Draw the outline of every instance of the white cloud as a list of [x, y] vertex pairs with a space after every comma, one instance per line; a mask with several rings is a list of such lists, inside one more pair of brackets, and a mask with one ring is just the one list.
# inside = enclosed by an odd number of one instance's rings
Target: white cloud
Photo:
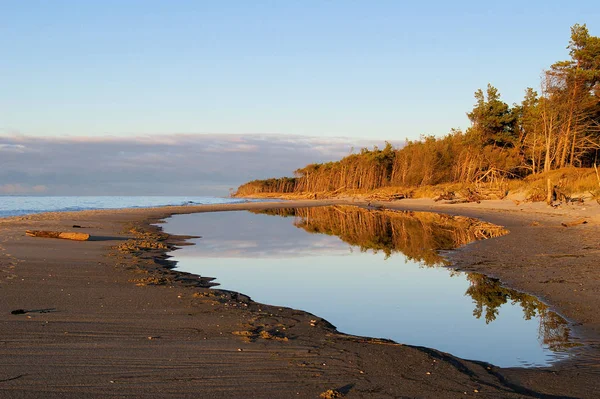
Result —
[[16, 152], [24, 152], [26, 148], [24, 145], [18, 144], [8, 144], [0, 143], [0, 151], [4, 151], [9, 152], [7, 151]]
[[189, 134], [176, 134], [160, 136], [120, 137], [38, 137], [19, 135], [0, 135], [1, 166], [0, 171], [0, 193], [28, 193], [43, 192], [60, 195], [204, 195], [210, 190], [211, 195], [227, 195], [229, 191], [222, 188], [235, 187], [250, 180], [293, 175], [293, 171], [310, 163], [325, 162], [336, 160], [350, 153], [350, 149], [376, 145], [383, 146], [383, 142], [337, 138], [323, 138], [303, 136]]
[[18, 184], [8, 184], [0, 185], [0, 194], [16, 195], [17, 194], [38, 194], [43, 193], [47, 191], [47, 187], [44, 185], [39, 185], [29, 186], [31, 185], [16, 183]]

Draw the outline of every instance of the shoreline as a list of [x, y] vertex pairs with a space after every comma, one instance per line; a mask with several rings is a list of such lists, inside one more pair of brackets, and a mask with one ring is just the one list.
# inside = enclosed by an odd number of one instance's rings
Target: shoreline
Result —
[[[555, 312], [578, 324], [577, 328], [583, 337], [595, 343], [600, 341], [600, 321], [595, 315], [596, 306], [590, 306], [595, 300], [595, 293], [600, 292], [600, 272], [592, 267], [600, 257], [600, 244], [597, 239], [600, 235], [600, 209], [597, 205], [585, 206], [568, 206], [556, 209], [539, 203], [514, 206], [505, 201], [485, 201], [479, 204], [438, 205], [431, 201], [418, 201], [404, 200], [385, 206], [390, 209], [440, 212], [455, 216], [459, 215], [477, 218], [506, 227], [509, 231], [508, 235], [488, 240], [475, 241], [464, 247], [448, 252], [447, 256], [456, 270], [482, 273], [490, 277], [499, 279], [507, 287], [531, 294], [550, 305]], [[561, 225], [576, 220], [586, 220], [585, 224], [568, 227]], [[571, 284], [576, 289], [558, 290], [553, 285]], [[586, 268], [577, 275], [573, 275], [569, 268]], [[533, 276], [541, 281], [534, 281]]]
[[[47, 362], [55, 349], [40, 332], [34, 334], [33, 344], [38, 350], [36, 355], [20, 353], [12, 348], [18, 331], [30, 336], [27, 326], [33, 320], [46, 319], [39, 329], [61, 322], [74, 328], [92, 319], [105, 327], [103, 334], [113, 334], [116, 329], [125, 341], [135, 341], [133, 347], [124, 348], [133, 362], [139, 353], [146, 353], [148, 343], [158, 343], [181, 353], [200, 348], [209, 341], [216, 341], [210, 349], [216, 353], [210, 378], [189, 377], [184, 384], [168, 383], [156, 375], [153, 383], [177, 397], [192, 397], [194, 388], [208, 389], [216, 397], [289, 397], [315, 397], [329, 389], [347, 390], [348, 397], [372, 396], [375, 391], [427, 397], [474, 395], [488, 397], [592, 397], [599, 384], [587, 374], [596, 370], [569, 364], [540, 369], [500, 369], [481, 362], [471, 362], [429, 349], [340, 334], [325, 321], [307, 313], [255, 303], [236, 293], [222, 291], [212, 296], [205, 287], [211, 282], [162, 267], [170, 265], [166, 248], [137, 248], [136, 253], [120, 251], [106, 258], [107, 247], [125, 243], [127, 238], [161, 243], [167, 247], [185, 244], [185, 238], [159, 234], [161, 228], [149, 225], [173, 214], [312, 206], [335, 204], [363, 205], [367, 203], [340, 200], [302, 201], [152, 208], [31, 215], [0, 219], [2, 280], [0, 290], [8, 299], [2, 306], [3, 322], [0, 353], [17, 358], [13, 363], [26, 364], [35, 357], [39, 376], [55, 376]], [[392, 203], [371, 203], [385, 208], [430, 211], [476, 217], [494, 223], [504, 221], [511, 233], [505, 237], [475, 242], [449, 253], [449, 258], [458, 269], [499, 277], [506, 286], [536, 295], [567, 318], [584, 324], [578, 327], [590, 339], [597, 340], [599, 317], [585, 309], [577, 310], [585, 299], [551, 286], [565, 284], [532, 282], [522, 274], [523, 263], [548, 250], [583, 251], [582, 257], [550, 258], [552, 276], [560, 272], [559, 261], [597, 256], [596, 249], [570, 248], [573, 237], [591, 241], [598, 230], [595, 215], [587, 215], [591, 223], [556, 231], [553, 218], [580, 218], [580, 211], [557, 212], [544, 210], [510, 211], [493, 204], [442, 205], [424, 200], [403, 200]], [[43, 273], [61, 273], [59, 264], [70, 263], [69, 271], [84, 270], [87, 284], [93, 283], [98, 292], [120, 295], [131, 303], [142, 297], [161, 304], [157, 310], [178, 315], [175, 330], [159, 326], [162, 322], [139, 315], [139, 310], [150, 311], [140, 303], [121, 308], [124, 318], [92, 313], [97, 307], [95, 301], [81, 301], [82, 311], [70, 308], [71, 303], [50, 289], [40, 290], [41, 265], [45, 264]], [[64, 384], [41, 392], [40, 397], [74, 395], [109, 396], [116, 380], [120, 388], [139, 389], [139, 382], [121, 377], [105, 381], [99, 376], [86, 378], [78, 375], [76, 384]], [[82, 243], [19, 237], [29, 225], [53, 227], [67, 226], [74, 221], [89, 226], [94, 237], [103, 240]], [[505, 249], [531, 235], [534, 228], [556, 238], [566, 235], [566, 247], [540, 247], [541, 237], [526, 249], [533, 254], [518, 254], [511, 263], [500, 265], [504, 258], [497, 248]], [[4, 362], [0, 367], [0, 392], [34, 394], [42, 382], [29, 373], [18, 374]], [[171, 340], [149, 334], [140, 342], [116, 326], [130, 325], [143, 330], [162, 329], [176, 338]], [[43, 296], [51, 296], [58, 311], [14, 316], [7, 307], [44, 310]], [[202, 330], [204, 337], [181, 336], [181, 329], [187, 331], [198, 323], [198, 319], [220, 321]], [[86, 297], [80, 281], [68, 274], [59, 278], [59, 284]], [[262, 375], [245, 375], [279, 359], [272, 353], [287, 354], [286, 360]], [[86, 366], [81, 354], [65, 343], [64, 351], [71, 353], [75, 371]], [[233, 358], [252, 352], [254, 360], [231, 368]], [[164, 372], [174, 376], [192, 372], [188, 368], [169, 367], [166, 362]], [[591, 268], [586, 266], [591, 293], [597, 292], [598, 283]], [[265, 378], [278, 382], [276, 391], [263, 392]], [[75, 344], [86, 346], [98, 344], [95, 339], [80, 338]], [[135, 368], [124, 365], [115, 371], [129, 376]], [[239, 383], [231, 384], [227, 376], [233, 372], [242, 376]], [[97, 359], [97, 369], [111, 369], [105, 360]], [[35, 291], [41, 302], [34, 304], [27, 294]], [[151, 389], [138, 394], [146, 397], [159, 396]], [[94, 272], [93, 263], [102, 264], [103, 275]], [[104, 335], [97, 335], [101, 344], [111, 346]], [[349, 365], [359, 364], [361, 369], [350, 372]], [[328, 361], [314, 362], [315, 353]], [[221, 381], [218, 389], [206, 381]], [[51, 341], [60, 346], [64, 335]], [[537, 264], [532, 271], [544, 277]], [[122, 232], [124, 223], [130, 225], [128, 233]], [[131, 231], [132, 226], [138, 229], [138, 238]], [[6, 273], [11, 273], [17, 277], [6, 279]], [[118, 301], [111, 306], [127, 305]], [[494, 205], [495, 211], [485, 208]]]

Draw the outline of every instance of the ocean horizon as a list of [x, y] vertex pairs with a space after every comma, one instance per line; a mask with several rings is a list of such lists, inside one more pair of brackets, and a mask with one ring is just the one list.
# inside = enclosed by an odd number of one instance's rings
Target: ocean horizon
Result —
[[215, 204], [238, 203], [248, 202], [253, 200], [225, 197], [203, 196], [46, 196], [24, 195], [1, 195], [0, 200], [0, 218], [47, 212], [61, 212], [104, 209], [145, 208], [163, 206], [169, 206]]

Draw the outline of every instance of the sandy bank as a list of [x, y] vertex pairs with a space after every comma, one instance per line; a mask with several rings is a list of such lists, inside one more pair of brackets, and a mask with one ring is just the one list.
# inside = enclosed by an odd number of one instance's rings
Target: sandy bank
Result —
[[[197, 206], [43, 214], [0, 219], [0, 356], [0, 397], [220, 397], [314, 398], [331, 388], [352, 397], [594, 397], [600, 386], [594, 366], [571, 364], [540, 370], [504, 369], [460, 359], [430, 349], [405, 346], [338, 334], [327, 322], [304, 312], [254, 303], [237, 294], [207, 291], [208, 281], [168, 270], [162, 246], [145, 244], [154, 242], [169, 246], [184, 243], [180, 237], [161, 237], [147, 224], [173, 214], [298, 206], [314, 206], [345, 202], [343, 200]], [[433, 210], [482, 218], [509, 228], [511, 234], [498, 239], [477, 242], [450, 254], [457, 267], [499, 277], [513, 287], [539, 295], [562, 314], [580, 325], [579, 330], [586, 339], [596, 340], [600, 331], [598, 280], [598, 209], [545, 209], [532, 207], [522, 210], [512, 202], [443, 206], [426, 200], [405, 200], [395, 203], [371, 204], [400, 209]], [[68, 230], [79, 224], [94, 240], [82, 242], [25, 237], [25, 229]], [[565, 228], [560, 222], [586, 216], [591, 223]], [[111, 248], [124, 244], [135, 251], [120, 251]], [[16, 308], [30, 311], [20, 315], [10, 314]]]

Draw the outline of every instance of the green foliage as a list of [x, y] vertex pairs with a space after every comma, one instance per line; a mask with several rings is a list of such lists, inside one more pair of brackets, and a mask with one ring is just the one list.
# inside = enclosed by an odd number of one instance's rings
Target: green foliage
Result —
[[572, 59], [555, 63], [544, 75], [540, 94], [531, 88], [526, 89], [523, 102], [510, 106], [501, 100], [499, 91], [489, 83], [485, 92], [480, 89], [476, 91], [474, 108], [467, 114], [473, 125], [465, 132], [454, 130], [444, 137], [423, 136], [419, 141], [407, 141], [403, 148], [395, 148], [387, 141], [384, 148], [363, 149], [357, 154], [352, 154], [336, 162], [308, 165], [295, 171], [294, 178], [257, 180], [241, 185], [236, 195], [251, 195], [263, 193], [331, 193], [339, 190], [368, 191], [392, 186], [417, 187], [450, 183], [476, 183], [508, 178], [520, 178], [569, 166], [590, 167], [598, 161], [600, 149], [600, 38], [590, 35], [586, 25], [575, 24], [571, 29], [571, 38], [568, 47]]
[[500, 95], [497, 89], [488, 83], [486, 94], [480, 89], [475, 92], [475, 97], [477, 102], [473, 111], [467, 114], [473, 125], [468, 132], [473, 135], [485, 145], [510, 146], [514, 146], [517, 138], [515, 131], [516, 116], [511, 108], [507, 104], [500, 100]]
[[571, 28], [571, 39], [568, 47], [572, 59], [555, 63], [545, 74], [542, 86], [544, 100], [540, 103], [542, 112], [540, 123], [544, 131], [544, 139], [545, 171], [566, 166], [589, 166], [596, 161], [600, 144], [600, 38], [590, 35], [586, 26], [577, 24]]
[[486, 324], [493, 322], [499, 314], [501, 307], [505, 304], [510, 303], [514, 305], [518, 304], [523, 309], [523, 316], [527, 321], [537, 316], [540, 320], [539, 331], [539, 340], [553, 351], [561, 351], [580, 344], [573, 343], [568, 322], [554, 312], [550, 311], [547, 305], [530, 295], [510, 289], [501, 285], [498, 280], [476, 273], [468, 273], [467, 278], [471, 284], [465, 294], [472, 298], [475, 305], [473, 314], [477, 319], [484, 317]]
[[571, 68], [577, 67], [588, 81], [588, 86], [593, 88], [600, 79], [600, 38], [591, 36], [585, 24], [583, 25], [575, 24], [571, 29], [571, 39], [568, 47], [572, 59], [570, 63]]

